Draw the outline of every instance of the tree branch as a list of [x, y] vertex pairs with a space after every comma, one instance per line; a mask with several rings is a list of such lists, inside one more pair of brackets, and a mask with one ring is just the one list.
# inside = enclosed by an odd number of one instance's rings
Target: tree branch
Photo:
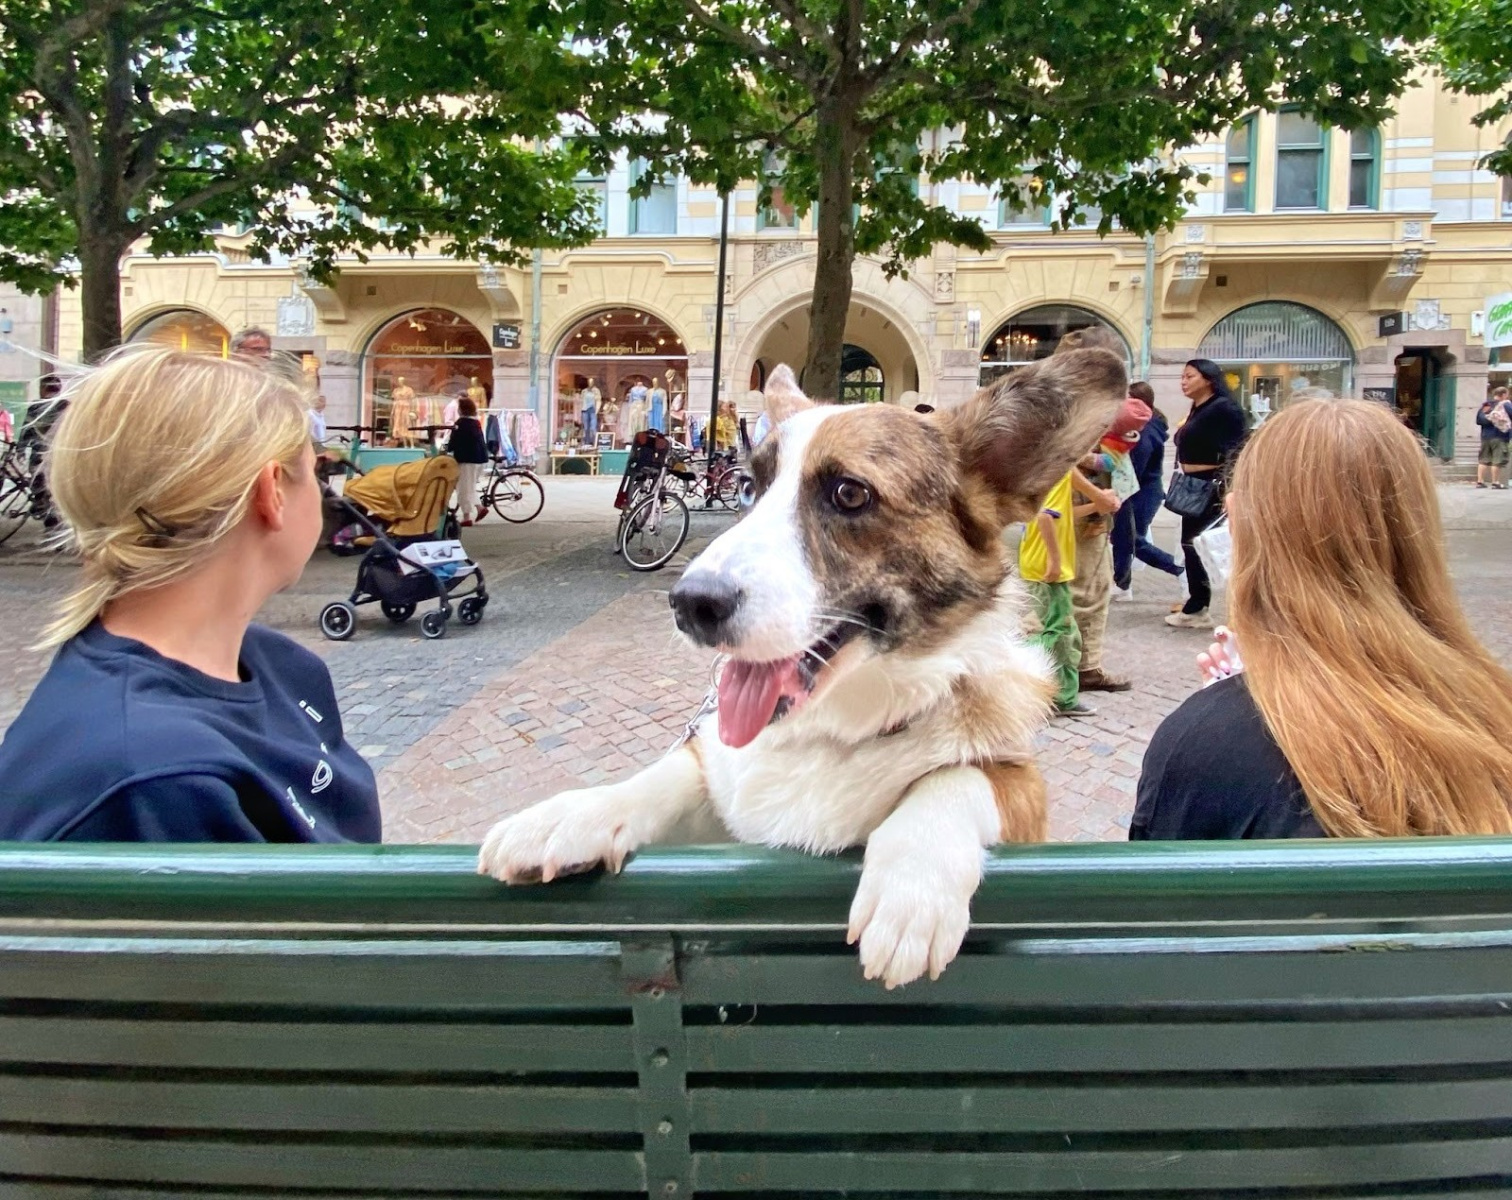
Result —
[[819, 79], [801, 58], [787, 53], [747, 32], [715, 16], [700, 5], [697, 0], [682, 0], [685, 10], [698, 22], [727, 41], [774, 65], [787, 68], [803, 83], [811, 88], [819, 86]]
[[868, 96], [884, 83], [889, 75], [900, 67], [921, 44], [938, 40], [955, 28], [970, 22], [982, 6], [983, 0], [967, 0], [962, 6], [953, 13], [934, 22], [922, 22], [905, 34], [898, 46], [885, 60], [862, 76]]
[[838, 56], [838, 49], [832, 36], [832, 31], [814, 23], [794, 0], [772, 0], [776, 8], [787, 18], [806, 41], [820, 44], [832, 60]]

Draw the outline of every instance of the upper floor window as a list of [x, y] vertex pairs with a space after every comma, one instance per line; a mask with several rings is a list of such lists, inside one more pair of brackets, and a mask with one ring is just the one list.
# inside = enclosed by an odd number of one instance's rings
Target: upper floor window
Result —
[[607, 180], [602, 174], [592, 170], [586, 170], [575, 177], [575, 188], [590, 201], [596, 212], [596, 223], [600, 233], [607, 233], [607, 201], [608, 197]]
[[1377, 131], [1373, 129], [1354, 130], [1350, 135], [1349, 208], [1373, 209], [1378, 207], [1377, 184], [1379, 155], [1378, 151], [1379, 139]]
[[[772, 229], [796, 229], [799, 222], [795, 206], [787, 200], [781, 183], [772, 182], [770, 203], [759, 207], [757, 217], [757, 230]], [[781, 171], [781, 160], [774, 152], [768, 152], [763, 161], [763, 183], [774, 179]]]
[[1226, 141], [1226, 160], [1224, 206], [1224, 212], [1253, 212], [1253, 159], [1256, 123], [1254, 117], [1248, 117], [1233, 126]]
[[1002, 197], [1000, 203], [999, 221], [1001, 227], [1021, 226], [1046, 227], [1051, 219], [1049, 202], [1037, 177], [1020, 181], [1020, 192], [1017, 200], [1007, 194]]
[[[650, 234], [671, 235], [677, 232], [677, 190], [674, 184], [657, 179], [651, 186], [647, 195], [632, 195], [630, 205], [630, 234]], [[631, 165], [632, 186], [641, 183], [648, 172], [647, 164], [638, 158]]]
[[1512, 218], [1512, 176], [1502, 176], [1500, 180], [1500, 214], [1502, 218]]
[[1324, 207], [1325, 151], [1324, 130], [1314, 119], [1294, 109], [1283, 109], [1277, 115], [1277, 157], [1275, 207], [1279, 209], [1307, 209]]

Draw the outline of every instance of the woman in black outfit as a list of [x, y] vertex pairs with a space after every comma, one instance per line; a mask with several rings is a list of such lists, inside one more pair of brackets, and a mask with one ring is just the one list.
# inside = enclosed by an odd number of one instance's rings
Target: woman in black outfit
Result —
[[1244, 411], [1232, 396], [1219, 365], [1207, 359], [1192, 359], [1185, 365], [1181, 379], [1182, 392], [1191, 402], [1190, 414], [1174, 434], [1177, 464], [1182, 472], [1197, 479], [1217, 481], [1218, 485], [1206, 510], [1196, 517], [1182, 517], [1181, 544], [1184, 555], [1189, 598], [1181, 611], [1166, 616], [1167, 624], [1178, 627], [1211, 627], [1208, 610], [1212, 598], [1209, 577], [1192, 541], [1217, 520], [1223, 510], [1224, 487], [1228, 471], [1247, 435]]

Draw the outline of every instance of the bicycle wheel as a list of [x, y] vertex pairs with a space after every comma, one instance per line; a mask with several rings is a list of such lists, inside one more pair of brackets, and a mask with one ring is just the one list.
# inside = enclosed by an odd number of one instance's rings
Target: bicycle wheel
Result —
[[713, 485], [715, 497], [722, 506], [733, 511], [739, 509], [739, 476], [732, 470], [718, 475], [716, 481]]
[[14, 478], [0, 478], [0, 544], [7, 540], [24, 525], [30, 513], [31, 499], [29, 487]]
[[686, 539], [690, 526], [690, 515], [686, 504], [680, 496], [664, 491], [658, 496], [648, 496], [631, 512], [626, 522], [621, 542], [621, 554], [631, 569], [644, 572], [660, 569], [676, 554]]
[[506, 470], [492, 482], [484, 501], [504, 520], [513, 523], [525, 523], [535, 518], [543, 510], [544, 494], [541, 482], [533, 472], [523, 468], [511, 468]]

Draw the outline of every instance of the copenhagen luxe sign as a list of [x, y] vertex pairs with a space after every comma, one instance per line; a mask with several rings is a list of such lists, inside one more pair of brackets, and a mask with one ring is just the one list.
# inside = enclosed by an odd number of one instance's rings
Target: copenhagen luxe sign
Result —
[[1484, 343], [1488, 349], [1512, 346], [1512, 291], [1491, 297], [1486, 301]]

